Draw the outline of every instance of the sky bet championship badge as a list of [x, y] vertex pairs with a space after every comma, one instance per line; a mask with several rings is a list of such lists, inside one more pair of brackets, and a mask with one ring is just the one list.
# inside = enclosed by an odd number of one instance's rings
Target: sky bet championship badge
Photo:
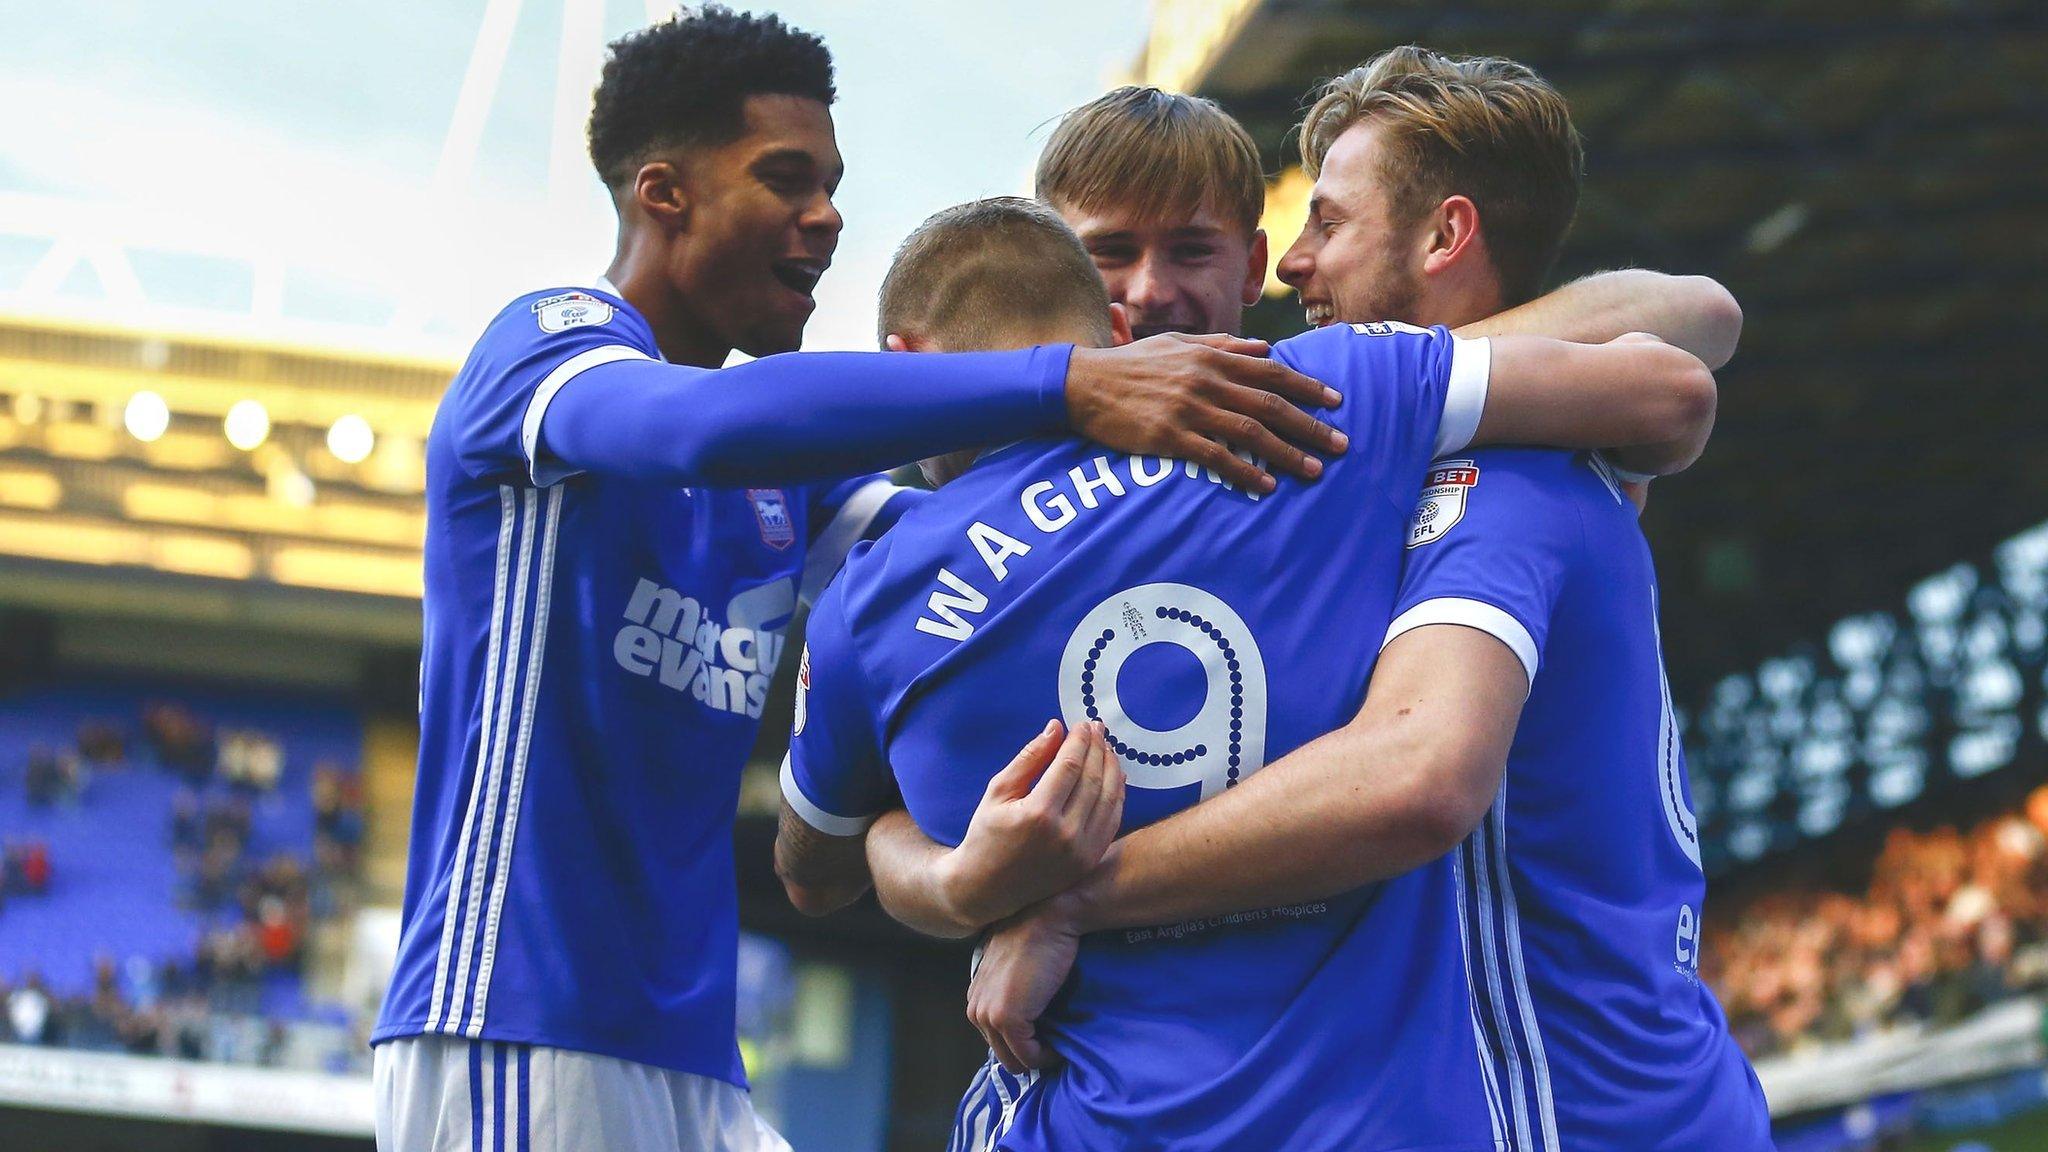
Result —
[[1410, 526], [1407, 547], [1412, 548], [1431, 543], [1442, 537], [1461, 520], [1465, 512], [1468, 490], [1476, 485], [1480, 473], [1472, 460], [1453, 460], [1439, 463], [1431, 468]]
[[795, 533], [783, 490], [779, 488], [764, 489], [748, 489], [747, 494], [753, 506], [763, 542], [769, 547], [779, 551], [787, 548], [794, 542]]
[[607, 324], [613, 315], [613, 307], [599, 298], [586, 292], [571, 292], [538, 300], [530, 307], [537, 317], [540, 328], [545, 332], [558, 333], [574, 327]]

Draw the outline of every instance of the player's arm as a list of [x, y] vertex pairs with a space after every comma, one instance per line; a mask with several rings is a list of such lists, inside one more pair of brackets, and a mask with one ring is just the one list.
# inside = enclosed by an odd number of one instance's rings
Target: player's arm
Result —
[[1496, 794], [1530, 679], [1519, 657], [1490, 634], [1444, 623], [1415, 629], [1389, 643], [1375, 671], [1366, 700], [1353, 722], [1290, 753], [1222, 794], [1119, 840], [1086, 880], [1000, 926], [983, 953], [970, 990], [967, 1014], [1011, 1072], [1044, 1066], [1050, 1057], [1036, 1036], [1035, 1021], [1065, 978], [1081, 935], [1113, 928], [1178, 922], [1248, 909], [1324, 898], [1409, 871], [1450, 851], [1480, 822]]
[[825, 593], [812, 613], [799, 664], [795, 714], [789, 748], [781, 769], [782, 802], [774, 851], [774, 866], [794, 907], [808, 915], [825, 915], [854, 901], [870, 886], [863, 845], [866, 831], [877, 815], [898, 804], [894, 782], [875, 740], [874, 705], [845, 622], [842, 584]]
[[[1529, 672], [1515, 652], [1485, 631], [1440, 623], [1407, 631], [1387, 645], [1374, 672], [1366, 700], [1351, 722], [1287, 755], [1220, 795], [1113, 844], [1100, 867], [1072, 891], [1072, 909], [1081, 931], [1171, 922], [1284, 903], [1324, 898], [1407, 872], [1455, 848], [1479, 821], [1493, 800], [1529, 687]], [[1196, 870], [1204, 875], [1200, 885], [1186, 883]]]
[[853, 903], [870, 885], [861, 835], [830, 835], [810, 825], [785, 799], [782, 803], [774, 849], [774, 868], [794, 908], [807, 916], [823, 916]]
[[532, 461], [566, 474], [584, 471], [683, 485], [777, 484], [856, 473], [959, 449], [1066, 430], [1124, 451], [1172, 456], [1205, 464], [1249, 490], [1269, 491], [1273, 482], [1260, 466], [1233, 456], [1221, 441], [1245, 448], [1277, 470], [1313, 479], [1322, 468], [1311, 452], [1341, 453], [1343, 437], [1296, 406], [1325, 407], [1337, 403], [1334, 391], [1265, 356], [1264, 343], [1224, 337], [1153, 338], [1109, 350], [1052, 346], [1010, 352], [910, 355], [883, 353], [790, 353], [716, 371], [661, 363], [621, 344], [596, 345], [561, 363], [540, 382], [522, 425]]
[[950, 850], [925, 835], [902, 809], [883, 814], [867, 832], [866, 862], [882, 906], [895, 919], [918, 932], [940, 938], [962, 938], [1074, 884], [1098, 864], [1120, 826], [1126, 783], [1098, 723], [1083, 724], [1068, 734], [1055, 719], [992, 779], [960, 845]]
[[1416, 537], [1407, 553], [1403, 587], [1363, 704], [1349, 724], [1288, 754], [1224, 793], [1118, 841], [1088, 880], [999, 927], [988, 942], [971, 991], [969, 1014], [1013, 1069], [1042, 1061], [1031, 1023], [1051, 999], [1082, 932], [1178, 921], [1334, 895], [1409, 870], [1450, 850], [1476, 825], [1495, 798], [1524, 701], [1540, 666], [1554, 606], [1585, 543], [1576, 490], [1548, 465], [1483, 458], [1466, 469], [1463, 513], [1438, 532]]
[[1713, 426], [1718, 394], [1712, 375], [1696, 355], [1638, 332], [1601, 344], [1580, 344], [1540, 337], [1508, 336], [1490, 339], [1491, 358], [1484, 404], [1471, 444], [1530, 444], [1569, 448], [1610, 448], [1626, 470], [1653, 475], [1670, 474], [1689, 466], [1703, 450]]
[[1542, 297], [1456, 330], [1460, 338], [1532, 335], [1583, 343], [1604, 343], [1630, 332], [1648, 332], [1693, 354], [1714, 371], [1724, 366], [1735, 353], [1743, 322], [1741, 306], [1727, 289], [1707, 276], [1675, 276], [1642, 269], [1624, 269], [1593, 274], [1563, 286]]

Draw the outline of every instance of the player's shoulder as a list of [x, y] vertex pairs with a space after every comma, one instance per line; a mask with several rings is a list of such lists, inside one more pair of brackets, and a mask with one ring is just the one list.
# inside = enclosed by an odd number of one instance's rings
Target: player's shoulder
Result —
[[1422, 327], [1397, 321], [1374, 321], [1365, 323], [1331, 323], [1283, 340], [1273, 346], [1273, 355], [1299, 369], [1380, 354], [1391, 358], [1402, 354], [1420, 343], [1433, 343], [1447, 338], [1446, 329]]
[[478, 345], [480, 351], [531, 347], [581, 335], [596, 335], [646, 351], [652, 348], [651, 331], [630, 304], [611, 291], [601, 287], [564, 285], [534, 290], [514, 298], [490, 320]]
[[1435, 461], [1427, 470], [1408, 537], [1409, 548], [1420, 547], [1454, 535], [1522, 539], [1580, 535], [1586, 510], [1606, 504], [1628, 506], [1619, 486], [1595, 454], [1537, 447], [1496, 447], [1467, 450]]

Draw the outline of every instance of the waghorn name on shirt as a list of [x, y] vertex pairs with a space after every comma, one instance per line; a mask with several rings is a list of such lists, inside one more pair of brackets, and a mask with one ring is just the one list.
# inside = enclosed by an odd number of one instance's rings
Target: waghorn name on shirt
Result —
[[[1023, 487], [1018, 496], [1024, 513], [1038, 532], [1050, 536], [1075, 523], [1082, 511], [1101, 507], [1106, 497], [1123, 497], [1138, 489], [1151, 488], [1173, 477], [1200, 478], [1257, 502], [1260, 495], [1243, 491], [1214, 471], [1189, 462], [1154, 456], [1115, 457], [1096, 455], [1085, 465], [1071, 467], [1060, 480], [1040, 480]], [[956, 642], [969, 638], [975, 626], [966, 616], [985, 613], [990, 600], [973, 582], [942, 566], [936, 574], [937, 587], [928, 600], [929, 615], [915, 621], [916, 630]], [[978, 519], [966, 528], [967, 538], [995, 583], [1007, 579], [1009, 560], [1031, 553], [1032, 546]], [[1238, 451], [1239, 458], [1258, 463], [1250, 453]]]

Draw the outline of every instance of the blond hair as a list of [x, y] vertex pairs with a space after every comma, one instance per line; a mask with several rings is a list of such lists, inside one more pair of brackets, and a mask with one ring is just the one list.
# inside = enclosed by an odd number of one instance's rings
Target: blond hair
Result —
[[1021, 197], [997, 197], [965, 203], [932, 215], [901, 244], [881, 287], [878, 308], [878, 340], [892, 334], [933, 340], [951, 352], [1019, 347], [1061, 335], [1083, 334], [1099, 346], [1111, 340], [1108, 293], [1087, 251], [1061, 218], [1046, 205]]
[[1093, 212], [1130, 211], [1148, 219], [1190, 218], [1208, 207], [1249, 234], [1257, 229], [1264, 208], [1265, 182], [1258, 148], [1243, 126], [1211, 100], [1151, 88], [1126, 85], [1068, 113], [1046, 143], [1035, 173], [1036, 196], [1058, 208]]
[[1413, 221], [1452, 195], [1464, 195], [1476, 204], [1507, 303], [1518, 303], [1537, 294], [1560, 253], [1577, 205], [1583, 161], [1582, 145], [1563, 96], [1529, 67], [1502, 57], [1447, 57], [1414, 45], [1389, 50], [1323, 85], [1298, 132], [1305, 170], [1315, 178], [1336, 139], [1362, 121], [1387, 126], [1384, 176], [1394, 189], [1395, 209]]

